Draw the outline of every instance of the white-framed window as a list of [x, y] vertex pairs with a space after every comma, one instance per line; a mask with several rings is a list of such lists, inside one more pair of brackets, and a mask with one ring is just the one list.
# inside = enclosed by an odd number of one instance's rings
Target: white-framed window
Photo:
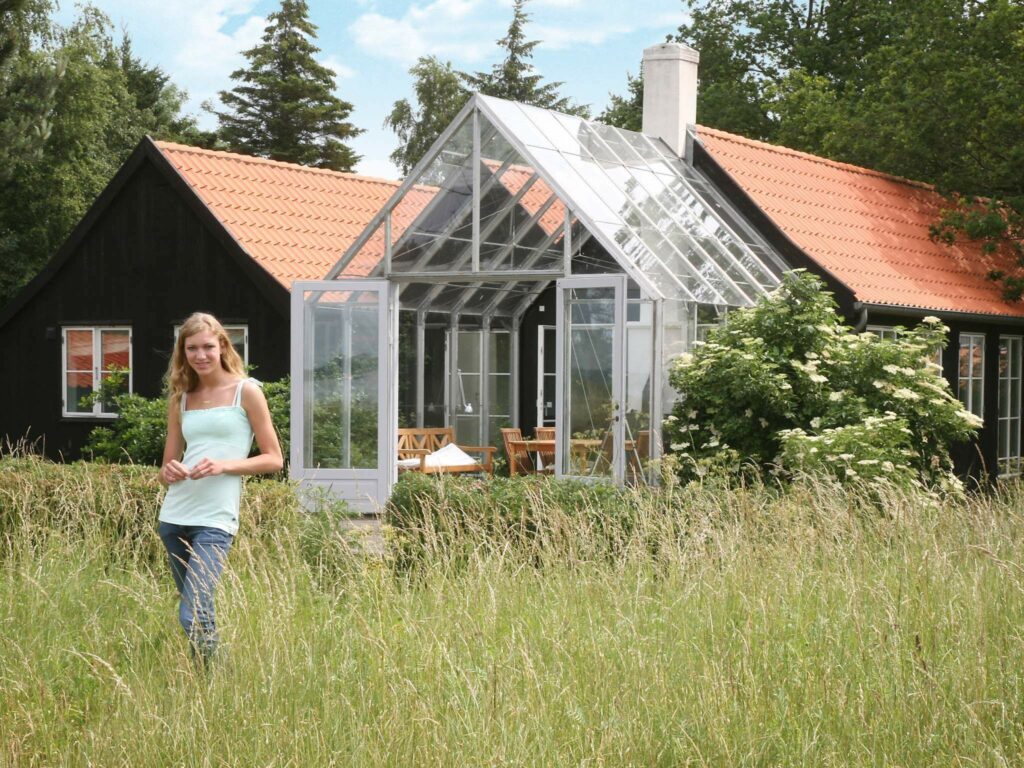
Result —
[[984, 334], [968, 333], [960, 333], [958, 381], [958, 395], [965, 408], [979, 417], [984, 418], [984, 372], [985, 338]]
[[1000, 476], [1020, 476], [1022, 467], [1021, 456], [1021, 409], [1022, 353], [1024, 349], [1024, 336], [1001, 336], [999, 342], [999, 367], [998, 466]]
[[867, 325], [865, 330], [875, 334], [882, 339], [889, 340], [896, 340], [899, 334], [895, 326]]
[[[243, 363], [247, 366], [249, 362], [248, 357], [248, 348], [249, 338], [247, 325], [232, 324], [234, 325], [224, 325], [225, 330], [231, 343], [242, 359]], [[174, 325], [174, 342], [176, 344], [180, 334], [181, 325]]]
[[[899, 327], [895, 326], [873, 325], [867, 325], [865, 329], [868, 332], [873, 333], [883, 340], [896, 340], [900, 337]], [[943, 363], [942, 358], [944, 347], [940, 346], [935, 349], [932, 359], [938, 366], [937, 374], [941, 372]]]
[[68, 417], [115, 417], [118, 413], [115, 405], [98, 397], [92, 404], [82, 402], [84, 398], [100, 391], [102, 383], [118, 370], [122, 376], [122, 391], [133, 392], [131, 327], [67, 326], [62, 329], [62, 415]]

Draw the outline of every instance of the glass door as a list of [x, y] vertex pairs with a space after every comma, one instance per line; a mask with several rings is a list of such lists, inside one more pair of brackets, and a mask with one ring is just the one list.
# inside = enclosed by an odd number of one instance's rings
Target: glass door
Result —
[[624, 424], [622, 409], [625, 375], [623, 347], [626, 277], [619, 275], [566, 278], [558, 281], [557, 301], [556, 368], [556, 474], [565, 477], [612, 480], [617, 483], [623, 483], [625, 459]]
[[397, 407], [397, 377], [390, 374], [397, 369], [397, 329], [396, 292], [386, 281], [360, 280], [298, 281], [292, 287], [291, 416], [290, 474], [306, 491], [317, 488], [361, 511], [376, 511], [386, 500], [396, 473]]

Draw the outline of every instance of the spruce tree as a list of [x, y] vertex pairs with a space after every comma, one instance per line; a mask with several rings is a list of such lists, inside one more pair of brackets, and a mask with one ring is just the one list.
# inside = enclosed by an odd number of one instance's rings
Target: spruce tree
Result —
[[282, 0], [280, 9], [269, 16], [260, 44], [244, 53], [250, 65], [233, 73], [230, 78], [238, 83], [232, 90], [220, 92], [220, 100], [229, 111], [214, 111], [219, 121], [219, 137], [235, 152], [335, 170], [351, 171], [359, 158], [345, 142], [362, 132], [347, 121], [353, 106], [334, 95], [336, 73], [314, 60], [319, 50], [314, 43], [317, 27], [308, 20], [308, 6], [305, 0]]
[[526, 40], [525, 27], [531, 16], [523, 10], [527, 0], [514, 0], [513, 18], [505, 36], [497, 42], [505, 57], [491, 68], [491, 72], [462, 73], [461, 77], [470, 89], [487, 95], [585, 117], [589, 116], [589, 110], [586, 105], [574, 104], [570, 99], [559, 94], [560, 82], [543, 83], [543, 77], [537, 73], [531, 61], [534, 48], [541, 42]]

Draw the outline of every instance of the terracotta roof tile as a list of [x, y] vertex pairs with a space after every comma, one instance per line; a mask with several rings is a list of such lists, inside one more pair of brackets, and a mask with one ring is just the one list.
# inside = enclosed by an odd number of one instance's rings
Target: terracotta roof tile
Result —
[[980, 246], [971, 242], [950, 246], [930, 240], [928, 226], [937, 220], [944, 199], [928, 185], [700, 126], [697, 134], [709, 154], [796, 245], [848, 287], [861, 302], [935, 310], [1024, 317], [1024, 304], [1004, 301], [999, 285], [985, 277], [991, 270], [1013, 268], [1003, 257], [983, 255]]
[[[302, 166], [159, 141], [155, 145], [230, 233], [257, 262], [287, 288], [297, 279], [318, 279], [325, 275], [369, 223], [398, 187], [399, 182]], [[365, 260], [352, 263], [345, 274], [366, 275], [375, 264]], [[397, 237], [411, 219], [395, 221], [393, 232]], [[423, 206], [430, 193], [421, 193]]]

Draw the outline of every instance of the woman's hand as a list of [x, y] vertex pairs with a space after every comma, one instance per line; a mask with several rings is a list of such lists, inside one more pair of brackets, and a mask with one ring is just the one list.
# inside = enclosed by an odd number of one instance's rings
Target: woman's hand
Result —
[[179, 461], [171, 459], [163, 464], [159, 472], [159, 476], [162, 483], [167, 486], [185, 479], [189, 477], [189, 470]]
[[226, 462], [216, 461], [206, 458], [202, 458], [191, 470], [189, 476], [194, 480], [223, 474], [227, 471]]

